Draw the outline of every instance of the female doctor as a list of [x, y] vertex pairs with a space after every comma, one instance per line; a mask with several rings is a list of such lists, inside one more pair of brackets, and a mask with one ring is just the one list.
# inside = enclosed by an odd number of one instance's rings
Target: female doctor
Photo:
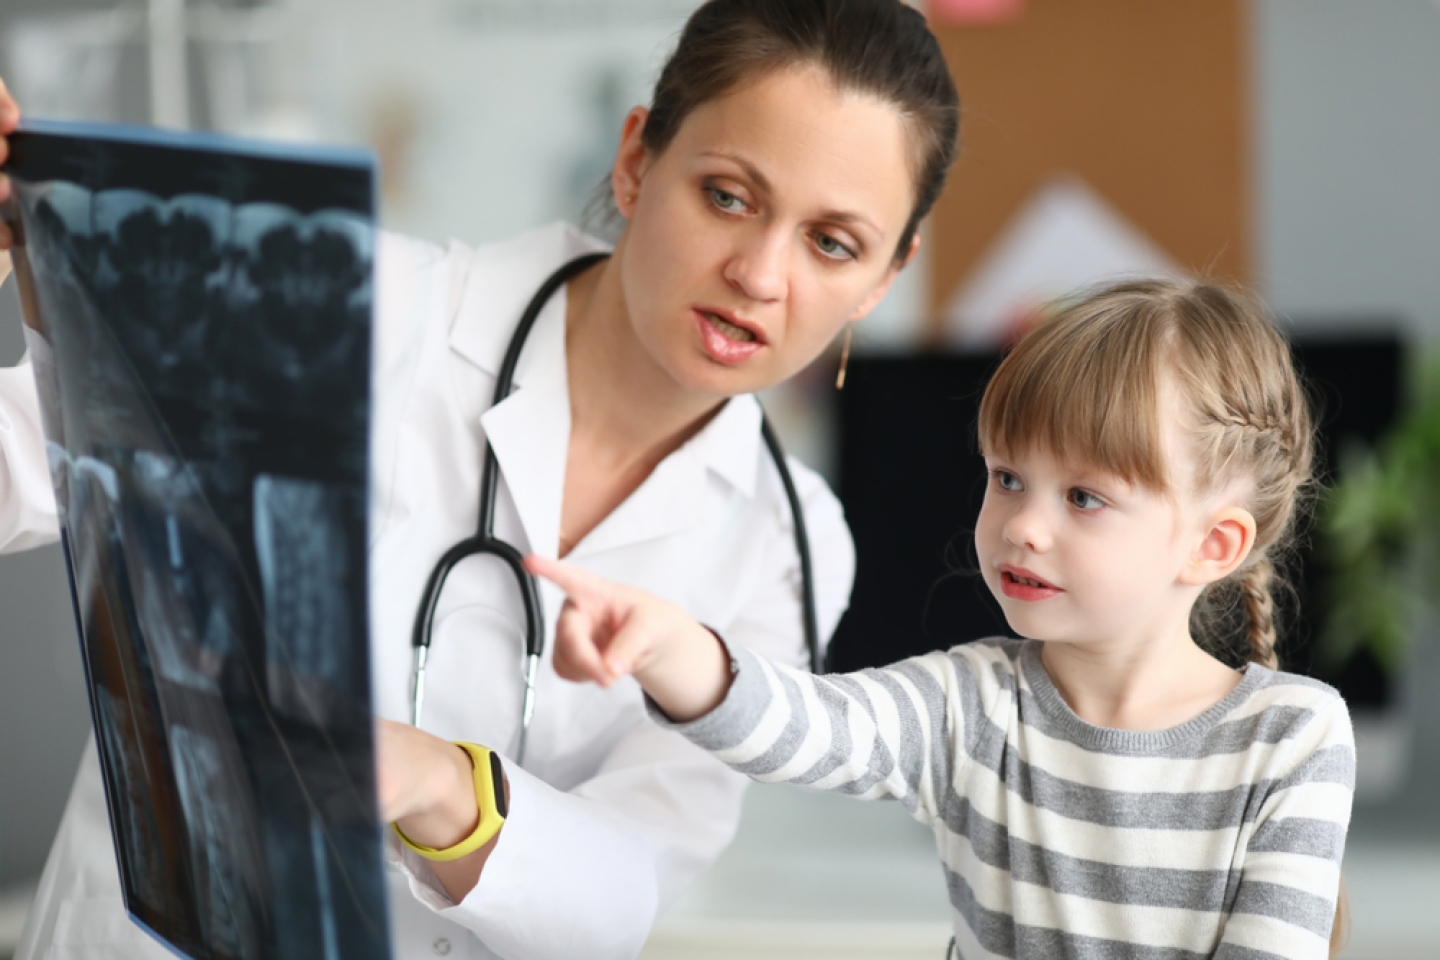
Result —
[[[445, 851], [475, 834], [479, 814], [471, 755], [450, 741], [481, 743], [501, 755], [509, 815], [492, 839], [456, 860], [434, 861], [390, 838], [392, 926], [396, 957], [611, 958], [637, 955], [659, 910], [718, 855], [737, 827], [743, 779], [646, 720], [639, 688], [627, 682], [608, 689], [565, 684], [542, 662], [523, 766], [515, 762], [523, 695], [520, 597], [508, 570], [490, 559], [463, 562], [448, 579], [435, 612], [422, 725], [410, 726], [411, 632], [426, 579], [441, 554], [475, 531], [486, 440], [500, 464], [495, 533], [522, 551], [558, 557], [673, 600], [728, 637], [785, 662], [803, 661], [798, 563], [786, 494], [762, 443], [757, 392], [793, 375], [877, 304], [918, 247], [917, 226], [939, 193], [954, 151], [959, 111], [948, 69], [921, 16], [898, 0], [710, 0], [692, 15], [647, 107], [627, 115], [610, 182], [625, 229], [609, 254], [560, 285], [539, 310], [505, 401], [490, 405], [502, 356], [529, 301], [558, 267], [605, 246], [568, 226], [549, 227], [479, 249], [384, 236], [378, 250], [371, 536], [372, 660], [382, 812], [417, 846]], [[167, 956], [125, 918], [93, 742], [87, 749], [43, 877], [19, 958]], [[24, 364], [0, 373], [0, 546], [17, 550], [58, 536], [30, 369]], [[792, 464], [812, 547], [819, 630], [828, 637], [848, 598], [854, 554], [837, 501], [815, 474]], [[0, 161], [20, 111], [0, 86]], [[550, 625], [564, 598], [546, 583], [540, 597]]]

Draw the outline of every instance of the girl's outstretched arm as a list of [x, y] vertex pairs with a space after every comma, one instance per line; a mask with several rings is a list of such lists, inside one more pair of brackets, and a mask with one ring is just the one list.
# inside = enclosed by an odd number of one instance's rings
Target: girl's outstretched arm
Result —
[[770, 662], [740, 645], [727, 646], [677, 606], [635, 589], [605, 581], [565, 564], [532, 556], [525, 561], [531, 571], [552, 580], [569, 594], [557, 624], [553, 659], [558, 674], [567, 679], [607, 684], [631, 672], [674, 729], [733, 768], [763, 782], [785, 782], [867, 798], [893, 797], [920, 819], [932, 820], [951, 780], [952, 750], [966, 757], [977, 734], [997, 728], [984, 719], [1006, 691], [987, 669], [978, 676], [967, 658], [938, 652], [863, 674], [817, 676]]
[[649, 696], [672, 721], [685, 723], [709, 713], [726, 697], [731, 679], [728, 654], [716, 636], [698, 623], [680, 607], [638, 589], [606, 581], [570, 564], [531, 555], [524, 561], [531, 572], [551, 580], [567, 593], [567, 600], [558, 619], [553, 659], [557, 674], [570, 681], [592, 681], [606, 687], [621, 677], [632, 673]]

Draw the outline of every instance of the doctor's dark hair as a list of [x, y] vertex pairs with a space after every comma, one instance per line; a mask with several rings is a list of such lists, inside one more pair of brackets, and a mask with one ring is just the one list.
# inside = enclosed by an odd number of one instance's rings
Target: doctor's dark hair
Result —
[[[1250, 555], [1230, 577], [1206, 587], [1191, 617], [1197, 640], [1219, 659], [1236, 666], [1248, 660], [1277, 669], [1274, 591], [1285, 585], [1278, 575], [1313, 487], [1314, 429], [1308, 398], [1288, 346], [1259, 303], [1212, 283], [1138, 279], [1100, 288], [1068, 304], [1021, 339], [997, 369], [982, 399], [977, 427], [982, 451], [1003, 455], [1033, 447], [1049, 451], [1061, 460], [1093, 467], [1163, 495], [1205, 496], [1240, 482], [1257, 529]], [[1178, 399], [1180, 422], [1195, 468], [1188, 478], [1177, 477], [1165, 448], [1162, 415], [1168, 390]]]
[[726, 95], [740, 85], [788, 68], [812, 65], [823, 68], [841, 90], [874, 96], [898, 110], [909, 128], [914, 207], [894, 253], [898, 261], [907, 254], [919, 223], [937, 200], [956, 153], [959, 126], [959, 100], [945, 59], [922, 14], [899, 0], [708, 0], [692, 14], [658, 80], [642, 136], [642, 143], [656, 155], [668, 148], [685, 118], [698, 106]]

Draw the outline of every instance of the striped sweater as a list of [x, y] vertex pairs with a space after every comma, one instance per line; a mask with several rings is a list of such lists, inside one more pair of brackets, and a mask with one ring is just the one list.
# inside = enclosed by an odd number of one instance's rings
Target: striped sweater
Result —
[[734, 684], [722, 705], [691, 724], [669, 725], [737, 770], [765, 782], [786, 782], [873, 799], [894, 799], [933, 829], [947, 882], [958, 949], [964, 958], [1223, 958], [1325, 958], [1353, 789], [1354, 747], [1346, 706], [1334, 690], [1316, 681], [1250, 664], [1236, 688], [1218, 704], [1185, 724], [1156, 733], [1106, 729], [1086, 723], [1071, 710], [1048, 678], [1035, 641], [988, 640], [855, 674], [818, 677], [772, 664], [739, 647], [732, 648]]

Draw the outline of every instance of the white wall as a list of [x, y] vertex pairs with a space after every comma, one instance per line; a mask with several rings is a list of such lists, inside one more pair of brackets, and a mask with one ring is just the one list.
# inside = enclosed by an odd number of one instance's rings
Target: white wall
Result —
[[1258, 267], [1265, 291], [1277, 310], [1313, 325], [1344, 323], [1358, 317], [1389, 317], [1430, 341], [1440, 340], [1440, 5], [1432, 0], [1257, 0], [1252, 4]]

